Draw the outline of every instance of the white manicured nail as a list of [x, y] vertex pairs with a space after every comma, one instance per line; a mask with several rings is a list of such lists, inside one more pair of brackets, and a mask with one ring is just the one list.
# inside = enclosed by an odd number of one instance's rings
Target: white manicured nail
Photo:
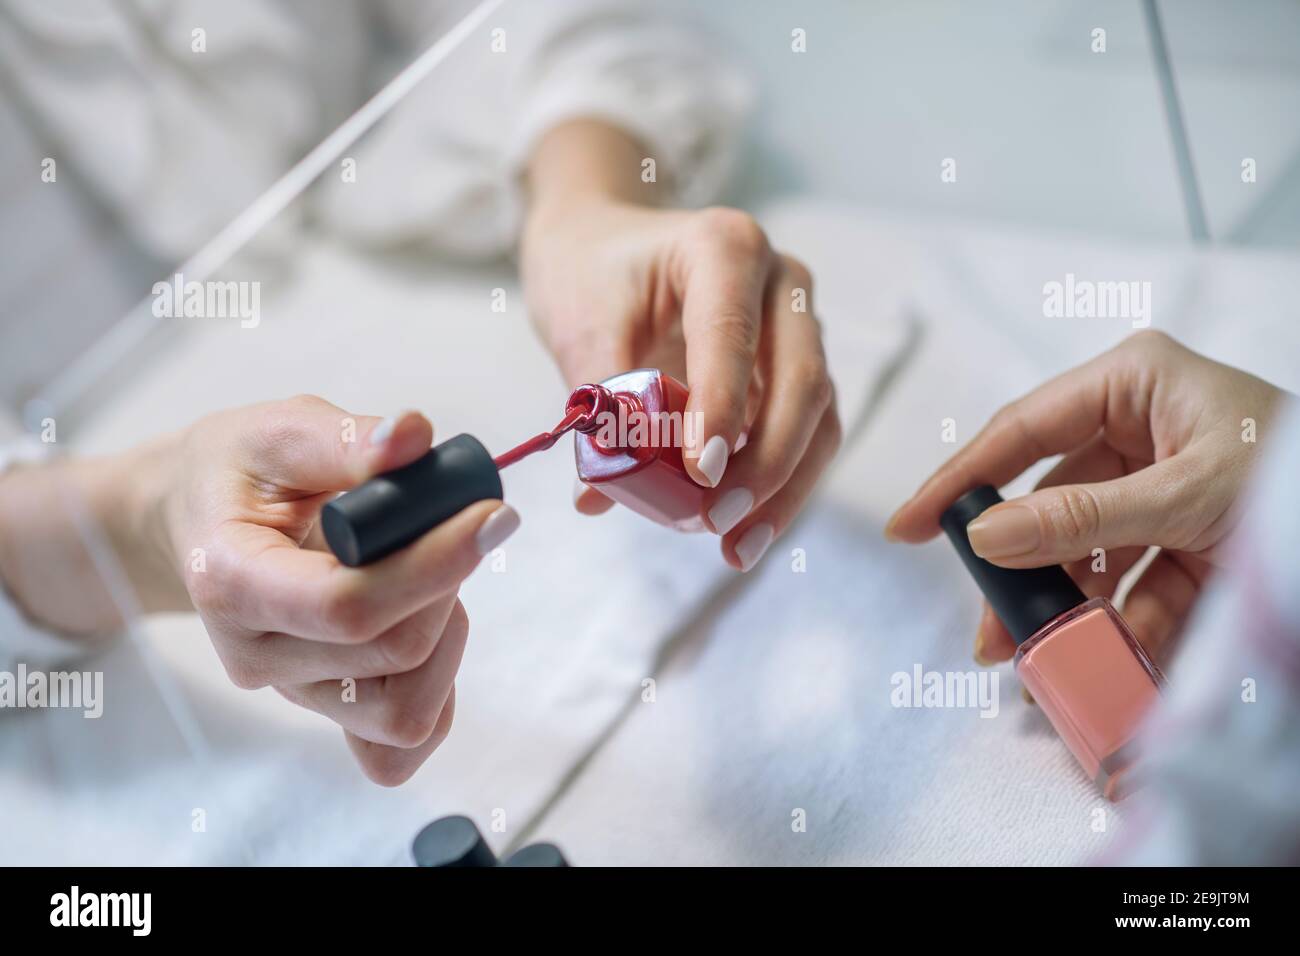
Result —
[[734, 488], [722, 495], [708, 512], [709, 518], [719, 535], [724, 535], [737, 525], [752, 509], [755, 498], [747, 488]]
[[774, 528], [771, 524], [763, 523], [754, 526], [747, 530], [734, 547], [743, 571], [749, 571], [763, 555], [773, 541], [775, 533]]
[[381, 421], [372, 431], [369, 436], [368, 441], [371, 446], [379, 446], [385, 443], [392, 435], [399, 416], [389, 416]]
[[521, 520], [517, 512], [508, 505], [503, 504], [493, 512], [483, 523], [476, 534], [476, 545], [480, 554], [486, 556], [498, 547], [519, 528]]
[[709, 482], [710, 487], [716, 487], [723, 477], [729, 456], [727, 441], [721, 436], [713, 436], [706, 443], [701, 454], [697, 460], [697, 467]]

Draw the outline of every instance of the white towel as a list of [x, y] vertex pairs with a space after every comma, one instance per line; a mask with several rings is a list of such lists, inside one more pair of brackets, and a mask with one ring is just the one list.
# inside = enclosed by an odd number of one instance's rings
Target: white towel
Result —
[[[103, 658], [105, 716], [90, 721], [68, 712], [29, 713], [0, 723], [0, 801], [14, 834], [0, 843], [5, 862], [88, 863], [206, 862], [373, 863], [408, 861], [409, 841], [425, 822], [452, 811], [471, 814], [499, 850], [518, 838], [650, 674], [660, 649], [735, 572], [723, 565], [712, 535], [680, 536], [619, 510], [596, 519], [571, 510], [572, 462], [567, 443], [505, 472], [506, 496], [523, 515], [522, 529], [506, 544], [504, 573], [482, 566], [463, 589], [472, 635], [458, 682], [456, 722], [448, 741], [405, 787], [387, 792], [365, 781], [353, 766], [336, 727], [266, 691], [242, 692], [228, 683], [196, 617], [181, 615], [147, 621], [143, 638], [193, 710], [210, 753], [194, 761], [152, 690], [134, 648], [124, 645]], [[329, 246], [306, 252], [297, 268], [300, 284], [263, 289], [263, 320], [256, 330], [220, 322], [202, 326], [101, 408], [86, 429], [81, 451], [117, 448], [215, 408], [302, 391], [320, 392], [351, 411], [384, 414], [415, 405], [429, 413], [442, 438], [467, 430], [497, 450], [551, 425], [567, 394], [526, 324], [520, 291], [505, 272], [378, 266]], [[821, 305], [842, 404], [856, 409], [904, 338], [898, 308], [879, 292], [828, 281]], [[491, 312], [492, 289], [507, 289], [508, 313]], [[853, 322], [856, 302], [876, 313], [869, 327]]]
[[[1128, 808], [1103, 801], [1037, 708], [1023, 701], [1010, 665], [1000, 666], [998, 717], [984, 720], [972, 709], [893, 708], [890, 699], [895, 672], [979, 670], [971, 659], [980, 594], [944, 539], [916, 548], [884, 543], [881, 531], [890, 513], [1001, 405], [1132, 333], [1127, 320], [1046, 318], [1041, 287], [1069, 272], [1093, 280], [1143, 280], [1152, 282], [1155, 324], [1219, 359], [1239, 363], [1294, 391], [1300, 384], [1300, 336], [1289, 310], [1300, 297], [1300, 278], [1285, 256], [1105, 242], [867, 216], [812, 203], [796, 203], [782, 211], [791, 238], [813, 242], [815, 269], [836, 284], [853, 269], [900, 274], [924, 332], [913, 357], [855, 445], [845, 448], [821, 505], [770, 554], [754, 581], [690, 630], [659, 672], [654, 704], [631, 698], [625, 721], [532, 834], [559, 843], [578, 864], [722, 863], [1002, 865], [1079, 863], [1094, 858], [1122, 828]], [[794, 547], [803, 548], [808, 570], [797, 574]], [[956, 427], [956, 444], [941, 440], [949, 417]], [[1016, 484], [1026, 489], [1042, 466]]]

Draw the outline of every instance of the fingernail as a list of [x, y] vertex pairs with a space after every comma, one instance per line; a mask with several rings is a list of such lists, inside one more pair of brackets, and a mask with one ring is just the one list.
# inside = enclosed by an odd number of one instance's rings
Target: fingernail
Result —
[[715, 435], [707, 441], [700, 456], [697, 460], [697, 467], [709, 482], [710, 487], [716, 487], [721, 480], [725, 471], [729, 454], [726, 440], [721, 436]]
[[749, 571], [763, 555], [773, 541], [775, 533], [774, 528], [771, 524], [763, 523], [754, 526], [747, 530], [734, 547], [740, 561], [742, 571]]
[[751, 492], [744, 488], [735, 488], [723, 494], [708, 512], [709, 519], [719, 535], [724, 535], [737, 525], [750, 511], [754, 503], [754, 498]]
[[1037, 513], [1028, 507], [1012, 505], [1008, 507], [997, 507], [989, 510], [967, 525], [968, 538], [974, 552], [983, 558], [999, 558], [1024, 554], [1037, 548], [1042, 540]]
[[521, 521], [517, 512], [508, 505], [503, 504], [490, 515], [480, 527], [476, 535], [476, 546], [480, 554], [486, 556], [499, 546], [519, 528]]
[[372, 446], [379, 446], [385, 443], [392, 435], [399, 417], [400, 416], [390, 416], [383, 419], [371, 432], [368, 439], [368, 443]]

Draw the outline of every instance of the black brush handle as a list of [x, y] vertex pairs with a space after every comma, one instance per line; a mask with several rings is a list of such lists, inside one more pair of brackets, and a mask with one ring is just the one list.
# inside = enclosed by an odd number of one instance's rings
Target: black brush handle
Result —
[[503, 490], [498, 469], [486, 448], [474, 437], [463, 433], [436, 446], [414, 463], [375, 477], [327, 504], [322, 511], [322, 528], [329, 547], [343, 564], [354, 567], [377, 561], [407, 545], [476, 501], [503, 498]]

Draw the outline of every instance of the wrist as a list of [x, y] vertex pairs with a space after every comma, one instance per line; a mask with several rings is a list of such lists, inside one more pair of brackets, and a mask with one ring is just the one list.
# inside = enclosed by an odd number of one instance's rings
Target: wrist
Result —
[[586, 207], [625, 205], [656, 206], [663, 201], [663, 191], [657, 183], [644, 181], [642, 166], [646, 153], [644, 147], [622, 129], [597, 119], [574, 119], [552, 128], [540, 140], [530, 159], [526, 174], [529, 219], [552, 220], [565, 218]]
[[191, 605], [184, 583], [181, 558], [175, 547], [174, 523], [177, 510], [178, 474], [182, 457], [183, 432], [158, 437], [111, 460], [94, 501], [96, 516], [125, 571], [141, 608], [145, 613], [188, 610]]
[[[174, 438], [163, 438], [122, 454], [94, 459], [58, 459], [36, 466], [20, 467], [0, 477], [0, 580], [27, 617], [38, 625], [69, 635], [91, 636], [119, 630], [130, 611], [184, 610], [190, 606], [168, 543], [165, 514], [177, 458]], [[122, 595], [118, 582], [125, 578], [132, 594]]]

